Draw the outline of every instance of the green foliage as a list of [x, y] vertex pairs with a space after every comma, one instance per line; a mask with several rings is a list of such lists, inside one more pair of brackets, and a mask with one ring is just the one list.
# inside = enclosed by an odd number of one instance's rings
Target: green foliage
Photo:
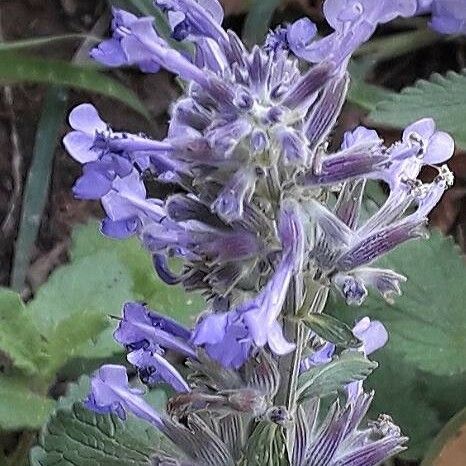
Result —
[[430, 441], [436, 434], [441, 426], [440, 415], [430, 404], [427, 395], [428, 388], [422, 379], [422, 375], [415, 366], [402, 360], [392, 351], [392, 347], [389, 342], [387, 347], [371, 356], [380, 364], [378, 368], [365, 383], [365, 388], [369, 390], [375, 390], [375, 397], [371, 409], [372, 417], [376, 417], [381, 413], [386, 413], [393, 417], [395, 423], [401, 427], [403, 434], [409, 437], [408, 449], [402, 454], [405, 459], [416, 459], [422, 457]]
[[299, 319], [300, 321], [320, 337], [327, 341], [339, 346], [347, 348], [355, 348], [361, 345], [361, 343], [354, 335], [350, 327], [343, 322], [327, 314], [311, 313]]
[[0, 292], [0, 349], [4, 358], [6, 357], [9, 364], [20, 369], [27, 374], [37, 374], [39, 371], [39, 366], [46, 358], [45, 346], [35, 326], [28, 318], [25, 311], [25, 307], [20, 297], [15, 292], [2, 288]]
[[38, 37], [31, 39], [18, 40], [14, 41], [0, 42], [0, 52], [7, 51], [15, 51], [25, 49], [29, 49], [37, 47], [48, 46], [70, 40], [74, 40], [78, 39], [85, 40], [94, 40], [98, 43], [99, 39], [94, 37], [83, 34], [63, 34], [65, 35], [60, 35], [44, 37]]
[[285, 436], [282, 428], [275, 424], [266, 421], [262, 421], [258, 423], [249, 439], [243, 461], [241, 466], [290, 466], [289, 456], [286, 445]]
[[300, 402], [316, 397], [324, 397], [337, 392], [342, 387], [351, 382], [363, 380], [377, 367], [377, 363], [369, 360], [360, 353], [356, 351], [348, 351], [343, 353], [328, 364], [317, 366], [301, 374], [299, 378], [298, 395]]
[[370, 295], [364, 306], [343, 311], [345, 304], [334, 298], [327, 307], [333, 314], [350, 322], [365, 316], [382, 321], [388, 327], [390, 339], [386, 347], [371, 356], [379, 362], [379, 369], [366, 381], [366, 388], [375, 389], [376, 393], [372, 409], [372, 416], [382, 412], [389, 413], [401, 427], [404, 433], [410, 437], [409, 449], [402, 455], [407, 459], [416, 459], [422, 457], [429, 443], [449, 417], [466, 404], [466, 366], [464, 356], [466, 349], [466, 329], [464, 311], [466, 268], [452, 240], [444, 237], [439, 232], [433, 232], [429, 241], [418, 240], [407, 243], [380, 260], [376, 265], [390, 268], [407, 276], [408, 281], [402, 285], [404, 295], [396, 298], [394, 306]]
[[421, 80], [417, 82], [415, 86], [406, 88], [401, 92], [378, 104], [369, 116], [370, 120], [375, 123], [383, 126], [404, 127], [418, 119], [426, 117], [434, 118], [439, 128], [448, 132], [454, 137], [456, 144], [462, 148], [466, 148], [466, 127], [464, 123], [466, 116], [466, 72], [464, 71], [460, 74], [451, 71], [444, 76], [437, 74], [432, 75], [429, 81]]
[[[74, 384], [70, 385], [66, 396], [59, 399], [57, 403], [57, 409], [44, 426], [40, 434], [39, 445], [31, 450], [31, 466], [59, 466], [76, 465], [83, 466], [96, 464], [105, 466], [150, 465], [150, 458], [153, 453], [161, 449], [169, 451], [174, 447], [156, 430], [145, 422], [130, 416], [125, 422], [113, 415], [99, 415], [89, 411], [81, 405], [80, 401], [86, 397], [89, 389], [89, 380], [88, 376], [83, 376]], [[144, 397], [158, 412], [164, 409], [166, 402], [166, 393], [162, 390], [151, 390]]]
[[133, 91], [99, 71], [93, 68], [68, 63], [63, 61], [18, 55], [18, 53], [9, 51], [0, 51], [0, 82], [13, 84], [27, 82], [76, 88], [95, 93], [118, 100], [149, 119], [148, 113], [144, 106]]
[[189, 314], [202, 310], [204, 300], [199, 296], [188, 297], [180, 287], [168, 287], [156, 278], [150, 258], [136, 241], [115, 242], [102, 238], [95, 223], [76, 229], [71, 253], [72, 261], [54, 272], [46, 283], [41, 287], [32, 301], [25, 305], [17, 294], [10, 290], [0, 288], [0, 348], [8, 367], [0, 382], [0, 426], [38, 428], [55, 403], [47, 395], [48, 389], [55, 379], [57, 373], [66, 367], [68, 376], [77, 376], [122, 353], [122, 349], [114, 341], [112, 335], [114, 326], [107, 315], [119, 315], [123, 303], [132, 300], [141, 300], [149, 303], [161, 312], [185, 322], [190, 322]]
[[70, 409], [58, 410], [52, 417], [41, 434], [40, 447], [32, 450], [31, 457], [31, 466], [50, 466], [54, 465], [67, 466], [79, 464], [79, 466], [93, 466], [97, 464], [101, 466], [126, 466], [130, 464], [140, 466], [151, 464], [151, 457], [157, 445], [156, 441], [157, 431], [149, 427], [144, 435], [140, 436], [140, 430], [132, 431], [132, 423], [123, 421], [113, 415], [99, 415], [88, 410], [79, 403], [75, 403]]
[[407, 276], [408, 280], [403, 286], [403, 295], [397, 298], [393, 306], [372, 297], [362, 309], [363, 312], [384, 322], [388, 328], [391, 340], [390, 345], [396, 353], [420, 369], [438, 375], [454, 375], [466, 371], [466, 321], [464, 317], [464, 309], [466, 270], [463, 259], [459, 255], [452, 239], [444, 238], [439, 232], [433, 232], [429, 241], [414, 241], [402, 246], [378, 262], [379, 265], [395, 270]]
[[16, 374], [0, 375], [0, 430], [19, 430], [23, 428], [32, 429], [36, 429], [41, 427], [47, 419], [54, 406], [55, 402], [51, 399], [33, 390], [31, 377]]

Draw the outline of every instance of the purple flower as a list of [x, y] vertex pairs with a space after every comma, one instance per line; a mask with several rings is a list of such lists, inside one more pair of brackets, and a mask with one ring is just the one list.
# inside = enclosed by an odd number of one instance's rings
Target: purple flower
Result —
[[267, 345], [275, 354], [280, 355], [288, 353], [294, 349], [295, 345], [284, 338], [281, 326], [278, 319], [283, 307], [292, 275], [294, 271], [301, 270], [304, 251], [304, 235], [299, 208], [294, 202], [288, 201], [283, 203], [280, 221], [278, 228], [282, 242], [282, 257], [271, 279], [259, 294], [254, 298], [225, 313], [212, 313], [204, 317], [198, 324], [194, 333], [193, 342], [197, 345], [205, 347], [209, 355], [227, 367], [239, 367], [244, 364], [253, 349]]
[[120, 322], [117, 329], [114, 333], [114, 337], [116, 341], [132, 350], [136, 350], [142, 348], [154, 351], [171, 349], [187, 357], [196, 358], [196, 352], [188, 342], [191, 335], [189, 331], [172, 320], [155, 313], [147, 309], [144, 305], [137, 303], [126, 303], [123, 308], [123, 318]]
[[141, 349], [130, 352], [127, 356], [128, 361], [137, 368], [142, 382], [147, 385], [153, 385], [162, 381], [168, 383], [176, 392], [189, 392], [191, 389], [187, 383], [175, 367], [166, 360], [159, 352], [146, 350], [142, 348]]
[[188, 39], [194, 40], [198, 37], [207, 37], [216, 40], [225, 39], [226, 35], [224, 31], [221, 27], [224, 15], [223, 8], [217, 0], [156, 0], [155, 4], [168, 11], [168, 18], [173, 31], [173, 37], [178, 40]]
[[312, 37], [312, 27], [309, 23], [303, 22], [290, 26], [290, 36], [295, 36], [294, 30], [298, 29], [304, 40], [293, 40], [291, 48], [296, 55], [310, 62], [315, 63], [330, 59], [337, 64], [343, 63], [359, 46], [370, 38], [378, 25], [390, 21], [398, 16], [406, 17], [413, 16], [417, 11], [417, 0], [407, 0], [401, 1], [383, 0], [376, 2], [372, 0], [327, 0], [324, 4], [324, 15], [334, 32], [322, 39], [309, 42]]
[[408, 126], [404, 131], [401, 143], [396, 144], [388, 149], [389, 161], [379, 175], [374, 176], [380, 178], [387, 182], [392, 190], [404, 183], [404, 180], [408, 179], [413, 180], [417, 178], [421, 170], [424, 165], [434, 165], [443, 163], [447, 161], [452, 157], [454, 150], [454, 140], [446, 133], [441, 131], [437, 131], [434, 120], [430, 118], [424, 118]]
[[97, 61], [107, 66], [114, 67], [119, 67], [125, 65], [138, 65], [142, 72], [154, 73], [160, 70], [160, 64], [155, 60], [150, 50], [144, 47], [133, 33], [133, 28], [145, 20], [144, 17], [140, 19], [134, 15], [121, 9], [113, 8], [112, 12], [113, 16], [112, 27], [113, 37], [103, 42], [97, 47], [92, 50], [91, 57]]
[[430, 24], [432, 28], [441, 33], [446, 34], [466, 34], [466, 8], [463, 0], [432, 0], [432, 18]]
[[128, 378], [125, 366], [111, 365], [104, 365], [94, 374], [91, 380], [91, 390], [85, 403], [87, 408], [100, 414], [113, 413], [122, 419], [125, 419], [128, 412], [150, 423], [154, 426], [159, 429], [163, 427], [163, 421], [159, 414], [156, 413], [152, 407], [141, 398], [143, 390], [130, 387], [128, 382]]
[[[352, 330], [353, 335], [362, 342], [361, 347], [356, 350], [362, 352], [366, 355], [370, 355], [384, 346], [388, 340], [388, 332], [382, 323], [378, 320], [373, 321], [368, 317], [364, 317], [355, 324]], [[330, 342], [326, 342], [309, 356], [302, 360], [300, 368], [301, 372], [307, 371], [313, 367], [323, 365], [331, 362], [335, 353], [336, 346]]]
[[376, 466], [391, 456], [405, 450], [403, 446], [408, 439], [401, 436], [400, 429], [394, 424], [389, 416], [383, 415], [377, 421], [369, 422], [367, 428], [359, 429], [372, 401], [373, 394], [367, 395], [362, 393], [348, 399], [346, 405], [341, 406], [339, 402], [334, 403], [326, 417], [320, 422], [320, 412], [318, 404], [306, 414], [310, 415], [310, 419], [304, 416], [304, 411], [298, 411], [299, 420], [296, 427], [293, 454], [293, 466], [301, 466], [331, 464], [337, 466]]

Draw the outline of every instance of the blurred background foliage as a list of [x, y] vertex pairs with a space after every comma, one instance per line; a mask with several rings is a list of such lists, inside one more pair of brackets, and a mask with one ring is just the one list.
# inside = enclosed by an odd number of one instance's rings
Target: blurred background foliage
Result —
[[[135, 70], [103, 70], [88, 60], [88, 50], [107, 33], [111, 6], [121, 6], [141, 15], [153, 15], [161, 31], [169, 32], [162, 16], [149, 0], [4, 0], [0, 5], [0, 141], [2, 152], [0, 167], [0, 339], [0, 464], [5, 466], [40, 465], [118, 465], [117, 457], [131, 458], [135, 465], [149, 464], [151, 454], [163, 440], [136, 421], [122, 423], [110, 416], [97, 417], [77, 404], [88, 388], [88, 374], [102, 362], [124, 359], [110, 336], [122, 303], [128, 300], [141, 300], [189, 325], [204, 306], [203, 298], [163, 284], [155, 277], [150, 260], [135, 241], [117, 242], [102, 238], [98, 231], [99, 207], [94, 203], [73, 200], [71, 187], [80, 167], [64, 155], [60, 142], [69, 109], [78, 102], [93, 101], [113, 126], [160, 137], [164, 134], [170, 103], [180, 91], [170, 74], [143, 75]], [[352, 82], [348, 101], [335, 135], [335, 142], [348, 129], [362, 123], [376, 127], [389, 144], [399, 136], [399, 129], [417, 118], [433, 116], [441, 129], [452, 133], [458, 146], [452, 163], [457, 182], [431, 216], [431, 225], [435, 228], [429, 241], [409, 243], [380, 261], [409, 277], [403, 296], [393, 307], [373, 298], [362, 309], [348, 309], [336, 296], [329, 302], [329, 312], [348, 323], [365, 314], [385, 322], [392, 337], [387, 346], [373, 356], [380, 364], [367, 383], [377, 391], [373, 411], [390, 413], [411, 439], [409, 450], [391, 464], [411, 464], [460, 466], [458, 451], [466, 448], [459, 434], [465, 426], [466, 386], [466, 271], [462, 256], [466, 246], [466, 161], [466, 105], [465, 38], [440, 36], [428, 29], [426, 18], [395, 21], [383, 27], [359, 52], [351, 65]], [[226, 25], [241, 33], [250, 45], [262, 40], [270, 27], [308, 14], [324, 35], [327, 31], [321, 12], [321, 0], [223, 0], [227, 14]], [[372, 210], [384, 199], [383, 187], [373, 183], [365, 209]], [[163, 389], [148, 393], [151, 403], [162, 406], [167, 395]]]

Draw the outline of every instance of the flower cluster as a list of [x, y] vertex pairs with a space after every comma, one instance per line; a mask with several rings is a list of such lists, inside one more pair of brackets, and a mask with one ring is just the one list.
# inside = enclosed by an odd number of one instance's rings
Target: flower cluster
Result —
[[[298, 341], [284, 327], [308, 301], [313, 288], [338, 290], [348, 304], [361, 305], [371, 288], [389, 302], [401, 292], [400, 285], [406, 278], [396, 272], [371, 266], [375, 260], [404, 242], [424, 235], [427, 217], [453, 180], [446, 163], [454, 151], [452, 137], [436, 129], [433, 119], [422, 119], [405, 128], [401, 141], [387, 147], [375, 131], [360, 127], [346, 133], [338, 149], [330, 153], [328, 140], [345, 100], [348, 83], [347, 64], [352, 53], [373, 34], [378, 24], [417, 13], [418, 2], [326, 0], [323, 11], [334, 32], [319, 39], [315, 25], [306, 18], [270, 32], [264, 44], [248, 50], [234, 32], [222, 30], [223, 11], [217, 0], [157, 0], [156, 4], [165, 12], [173, 34], [169, 41], [157, 32], [152, 17], [139, 18], [122, 10], [113, 10], [112, 37], [91, 51], [94, 59], [108, 66], [137, 66], [143, 72], [154, 73], [163, 68], [175, 74], [185, 83], [182, 94], [173, 106], [167, 137], [160, 141], [110, 128], [91, 104], [80, 105], [69, 114], [73, 130], [63, 139], [67, 150], [84, 168], [73, 189], [77, 198], [100, 200], [106, 215], [100, 230], [108, 237], [122, 239], [136, 235], [153, 259], [156, 272], [167, 284], [180, 284], [188, 290], [202, 290], [210, 304], [191, 331], [137, 303], [127, 303], [114, 338], [128, 350], [128, 361], [137, 368], [140, 378], [147, 386], [166, 381], [177, 394], [168, 407], [171, 416], [155, 413], [129, 384], [122, 366], [104, 366], [94, 377], [87, 405], [99, 413], [113, 412], [122, 417], [129, 411], [155, 425], [180, 447], [192, 465], [231, 465], [238, 461], [245, 449], [227, 444], [232, 427], [207, 422], [199, 411], [228, 411], [227, 422], [254, 423], [263, 418], [281, 425], [289, 416], [296, 430], [291, 453], [295, 465], [373, 466], [401, 449], [405, 439], [386, 416], [362, 432], [357, 429], [372, 399], [363, 393], [361, 383], [348, 386], [345, 405], [335, 404], [321, 426], [316, 428], [318, 407], [290, 404], [283, 411], [273, 403], [286, 372], [277, 369], [277, 360], [312, 343], [315, 353], [298, 361], [302, 372], [336, 358], [333, 344], [313, 345], [319, 338], [309, 331]], [[388, 335], [381, 324], [363, 320], [352, 330], [362, 343], [360, 350], [365, 356], [384, 344]], [[366, 182], [383, 181], [390, 191], [387, 200], [373, 216], [362, 215], [361, 208]], [[211, 380], [209, 384], [187, 380], [167, 356], [172, 353]], [[438, 172], [429, 184], [419, 180], [420, 169], [428, 164]], [[176, 274], [170, 267], [170, 258], [181, 260], [182, 270]]]

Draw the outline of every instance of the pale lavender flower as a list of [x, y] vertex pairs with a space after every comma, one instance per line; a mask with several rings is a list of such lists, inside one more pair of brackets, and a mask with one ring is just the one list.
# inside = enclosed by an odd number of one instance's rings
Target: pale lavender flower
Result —
[[360, 425], [370, 406], [374, 394], [358, 394], [351, 398], [342, 406], [338, 402], [333, 405], [324, 420], [319, 422], [319, 401], [313, 400], [306, 409], [299, 408], [293, 453], [293, 466], [333, 465], [338, 466], [376, 466], [386, 459], [404, 450], [407, 438], [402, 436], [400, 430], [393, 422], [389, 416], [383, 415], [376, 421], [369, 422], [368, 427], [360, 430]]
[[418, 5], [417, 14], [431, 13], [432, 15], [430, 25], [433, 29], [440, 33], [447, 34], [466, 34], [466, 3], [462, 0], [418, 0]]
[[290, 26], [288, 37], [291, 49], [297, 56], [315, 64], [329, 59], [338, 64], [343, 63], [359, 46], [370, 38], [379, 24], [387, 23], [398, 16], [405, 17], [413, 16], [417, 9], [417, 0], [404, 0], [400, 1], [386, 0], [377, 1], [369, 0], [327, 0], [324, 4], [324, 15], [334, 32], [322, 39], [311, 41], [315, 33], [311, 23], [302, 20]]
[[239, 367], [245, 363], [254, 349], [263, 347], [267, 344], [271, 351], [278, 355], [286, 354], [293, 350], [295, 346], [284, 338], [281, 326], [278, 319], [283, 307], [293, 273], [301, 269], [304, 251], [304, 235], [299, 208], [296, 203], [286, 202], [282, 207], [279, 229], [282, 246], [282, 257], [272, 277], [260, 293], [253, 298], [224, 313], [212, 313], [202, 318], [195, 331], [193, 340], [195, 344], [204, 346], [210, 356], [228, 367]]
[[125, 420], [127, 412], [130, 412], [136, 416], [147, 421], [157, 428], [163, 427], [162, 417], [147, 403], [139, 396], [145, 392], [140, 389], [130, 387], [125, 366], [111, 365], [104, 365], [95, 373], [91, 380], [91, 390], [85, 405], [90, 409], [100, 414], [113, 413]]
[[[388, 332], [382, 323], [376, 320], [372, 321], [369, 317], [365, 317], [356, 322], [352, 329], [353, 335], [360, 340], [362, 344], [356, 351], [362, 352], [366, 355], [370, 355], [384, 346], [388, 340]], [[323, 365], [331, 362], [336, 350], [336, 346], [330, 342], [326, 342], [315, 350], [312, 354], [302, 360], [300, 367], [301, 372], [307, 371], [313, 367]]]

